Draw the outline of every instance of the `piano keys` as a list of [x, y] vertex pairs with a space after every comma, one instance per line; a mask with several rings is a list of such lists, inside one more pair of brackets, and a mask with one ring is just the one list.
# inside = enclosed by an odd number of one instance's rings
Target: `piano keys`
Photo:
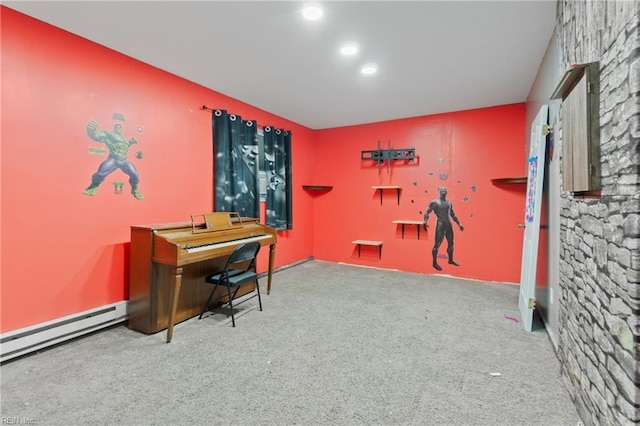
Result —
[[[239, 240], [232, 240], [221, 243], [213, 244], [206, 244], [195, 246], [185, 248], [188, 253], [194, 253], [216, 249], [222, 248], [228, 246], [237, 246]], [[249, 242], [258, 241], [263, 239], [270, 238], [270, 235], [262, 235], [255, 237], [245, 238], [240, 241], [244, 244]]]
[[[129, 302], [129, 328], [149, 334], [167, 329], [167, 342], [171, 341], [174, 324], [199, 314], [211, 290], [210, 285], [205, 283], [204, 276], [221, 271], [227, 258], [236, 247], [245, 242], [259, 241], [262, 246], [270, 246], [267, 295], [270, 291], [277, 236], [275, 229], [263, 225], [256, 219], [242, 219], [227, 212], [206, 213], [204, 223], [188, 222], [148, 225], [136, 225], [131, 227]], [[238, 297], [254, 289], [249, 288], [238, 293]], [[220, 292], [220, 298], [226, 297], [226, 293]], [[212, 219], [216, 226], [209, 224]]]

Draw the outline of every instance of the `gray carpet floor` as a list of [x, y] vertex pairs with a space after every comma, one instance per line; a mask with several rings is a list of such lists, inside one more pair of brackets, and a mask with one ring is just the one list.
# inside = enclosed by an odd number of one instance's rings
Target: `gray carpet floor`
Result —
[[263, 295], [263, 312], [258, 311], [255, 298], [239, 306], [235, 329], [222, 309], [199, 320], [194, 318], [176, 325], [172, 342], [165, 343], [165, 332], [147, 336], [120, 325], [1, 365], [1, 420], [40, 425], [122, 424], [127, 425], [577, 425], [580, 420], [561, 379], [560, 365], [545, 331], [524, 332], [517, 306], [518, 286], [480, 282], [314, 261], [310, 261], [275, 273], [271, 295]]

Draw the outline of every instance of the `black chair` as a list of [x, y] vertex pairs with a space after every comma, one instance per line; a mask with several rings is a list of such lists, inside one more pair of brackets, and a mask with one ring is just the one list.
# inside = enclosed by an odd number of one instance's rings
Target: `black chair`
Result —
[[[223, 286], [227, 288], [228, 301], [221, 306], [228, 304], [230, 309], [233, 327], [235, 327], [235, 320], [233, 310], [233, 301], [241, 285], [255, 280], [256, 289], [255, 294], [237, 303], [237, 305], [258, 296], [260, 311], [262, 311], [262, 307], [258, 280], [258, 276], [256, 272], [256, 258], [261, 247], [258, 242], [250, 242], [238, 246], [232, 253], [227, 260], [223, 270], [216, 274], [208, 276], [204, 279], [208, 283], [215, 285], [207, 300], [198, 319], [201, 319], [204, 313], [208, 310], [211, 302], [218, 286]], [[247, 262], [246, 268], [241, 266]], [[232, 295], [231, 288], [235, 289]]]

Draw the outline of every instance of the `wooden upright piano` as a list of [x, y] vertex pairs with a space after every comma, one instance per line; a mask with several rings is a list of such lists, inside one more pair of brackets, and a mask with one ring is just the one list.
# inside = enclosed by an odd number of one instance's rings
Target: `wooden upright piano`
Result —
[[131, 227], [129, 298], [129, 328], [149, 334], [167, 329], [167, 342], [171, 341], [174, 324], [199, 314], [211, 290], [211, 286], [205, 283], [205, 276], [218, 272], [223, 268], [226, 259], [237, 246], [246, 242], [259, 241], [262, 246], [270, 246], [268, 274], [267, 295], [270, 291], [277, 238], [276, 230], [262, 224], [256, 219], [240, 218], [237, 213], [217, 212], [191, 216], [193, 221], [152, 225], [137, 225]]

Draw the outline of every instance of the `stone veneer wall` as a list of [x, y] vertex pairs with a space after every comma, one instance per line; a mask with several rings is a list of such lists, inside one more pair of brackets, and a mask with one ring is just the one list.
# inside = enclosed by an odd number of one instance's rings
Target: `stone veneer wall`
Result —
[[[560, 245], [560, 268], [559, 335], [558, 356], [563, 366], [563, 377], [581, 417], [587, 425], [631, 424], [640, 422], [640, 191], [640, 7], [637, 1], [603, 1], [559, 0], [557, 13], [557, 31], [561, 48], [563, 73], [573, 64], [600, 61], [600, 103], [599, 107], [602, 190], [599, 197], [580, 197], [561, 191]], [[558, 140], [561, 145], [561, 129], [556, 129]]]

